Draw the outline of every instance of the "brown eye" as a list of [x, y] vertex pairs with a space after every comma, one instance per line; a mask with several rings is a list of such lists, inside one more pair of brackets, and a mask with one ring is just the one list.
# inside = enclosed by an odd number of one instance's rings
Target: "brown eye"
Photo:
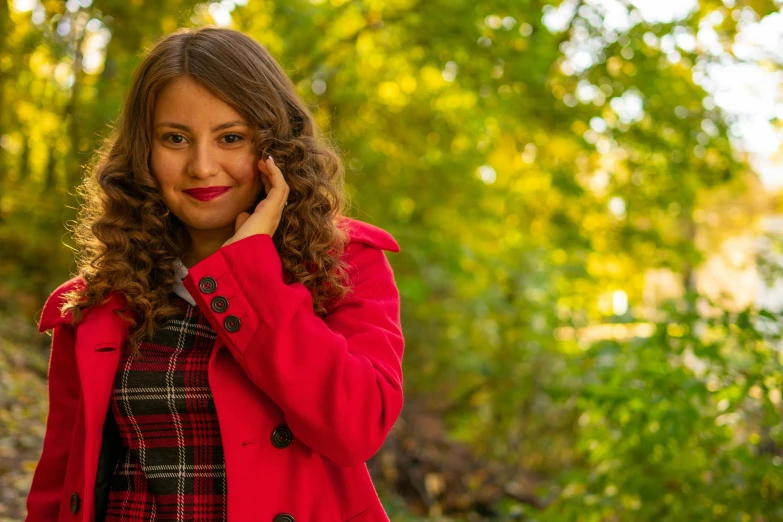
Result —
[[[173, 134], [168, 134], [163, 136], [163, 140], [166, 141], [170, 139], [168, 138], [177, 139], [185, 139], [183, 138], [185, 137], [180, 134], [172, 133]], [[176, 144], [180, 144], [183, 142], [181, 141], [170, 141], [171, 143]]]
[[223, 137], [228, 140], [230, 140], [226, 142], [229, 144], [233, 144], [238, 142], [244, 139], [241, 135], [237, 134], [229, 134]]

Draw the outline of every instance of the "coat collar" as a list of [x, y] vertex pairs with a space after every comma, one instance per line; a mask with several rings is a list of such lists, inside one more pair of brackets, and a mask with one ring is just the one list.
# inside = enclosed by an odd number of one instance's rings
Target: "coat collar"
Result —
[[80, 275], [68, 280], [55, 289], [46, 300], [41, 314], [41, 318], [38, 324], [38, 331], [41, 333], [54, 327], [60, 324], [71, 324], [72, 320], [72, 312], [70, 311], [64, 314], [61, 313], [61, 309], [64, 303], [63, 295], [72, 290], [83, 287], [86, 283], [85, 279]]
[[[96, 325], [103, 328], [108, 328], [117, 339], [112, 338], [111, 341], [121, 343], [128, 330], [129, 323], [121, 318], [122, 313], [129, 318], [129, 311], [119, 312], [127, 302], [121, 292], [114, 291], [108, 294], [103, 303], [99, 306], [89, 308], [82, 311], [82, 321], [79, 328], [88, 331]], [[65, 302], [64, 297], [66, 293], [83, 287], [86, 283], [84, 277], [80, 275], [70, 279], [55, 289], [45, 302], [38, 325], [38, 331], [41, 333], [58, 325], [72, 323], [72, 311], [60, 312]], [[107, 338], [107, 334], [105, 331], [100, 337], [104, 342]]]
[[376, 226], [353, 218], [343, 217], [342, 221], [347, 230], [351, 242], [359, 242], [367, 244], [383, 250], [387, 250], [395, 253], [400, 251], [399, 245], [392, 235], [384, 229]]

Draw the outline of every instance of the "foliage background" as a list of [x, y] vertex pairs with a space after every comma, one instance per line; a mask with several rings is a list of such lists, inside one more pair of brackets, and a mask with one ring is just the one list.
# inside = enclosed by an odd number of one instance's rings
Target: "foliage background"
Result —
[[[783, 451], [781, 346], [777, 338], [778, 313], [755, 300], [763, 276], [776, 277], [780, 248], [776, 234], [777, 194], [766, 190], [731, 136], [732, 120], [699, 81], [709, 63], [748, 60], [732, 50], [739, 30], [758, 21], [782, 24], [779, 0], [703, 0], [682, 17], [659, 21], [644, 18], [639, 2], [608, 0], [550, 2], [535, 0], [231, 0], [210, 4], [192, 1], [94, 0], [0, 2], [0, 453], [0, 520], [21, 520], [46, 418], [45, 381], [49, 338], [34, 331], [44, 299], [74, 268], [67, 228], [78, 204], [73, 191], [97, 142], [115, 116], [138, 56], [157, 38], [176, 27], [220, 23], [247, 32], [268, 48], [291, 76], [323, 127], [343, 147], [354, 216], [390, 230], [403, 250], [391, 258], [404, 301], [406, 407], [386, 445], [368, 464], [392, 520], [679, 521], [717, 520], [755, 522], [783, 520]], [[686, 38], [706, 29], [714, 32], [717, 51]], [[758, 61], [767, 70], [780, 71], [781, 61], [767, 55]], [[734, 267], [709, 270], [728, 255]]]

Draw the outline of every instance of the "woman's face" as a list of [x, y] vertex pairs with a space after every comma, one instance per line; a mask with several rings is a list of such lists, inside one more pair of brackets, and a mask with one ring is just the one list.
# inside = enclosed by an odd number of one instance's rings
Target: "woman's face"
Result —
[[[151, 161], [152, 174], [159, 182], [164, 202], [168, 209], [182, 221], [191, 233], [222, 232], [228, 238], [233, 235], [235, 218], [252, 206], [263, 187], [259, 175], [256, 154], [251, 143], [251, 129], [243, 119], [232, 107], [213, 95], [189, 77], [179, 77], [169, 82], [158, 95], [154, 110]], [[203, 201], [184, 191], [212, 187], [223, 187], [228, 189], [217, 197]]]

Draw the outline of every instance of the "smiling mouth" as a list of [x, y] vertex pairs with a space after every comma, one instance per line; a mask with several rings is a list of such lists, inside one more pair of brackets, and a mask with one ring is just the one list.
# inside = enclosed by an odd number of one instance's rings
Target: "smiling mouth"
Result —
[[184, 191], [187, 194], [193, 198], [201, 201], [205, 201], [213, 199], [223, 194], [229, 190], [226, 186], [221, 188], [207, 189], [195, 189]]

